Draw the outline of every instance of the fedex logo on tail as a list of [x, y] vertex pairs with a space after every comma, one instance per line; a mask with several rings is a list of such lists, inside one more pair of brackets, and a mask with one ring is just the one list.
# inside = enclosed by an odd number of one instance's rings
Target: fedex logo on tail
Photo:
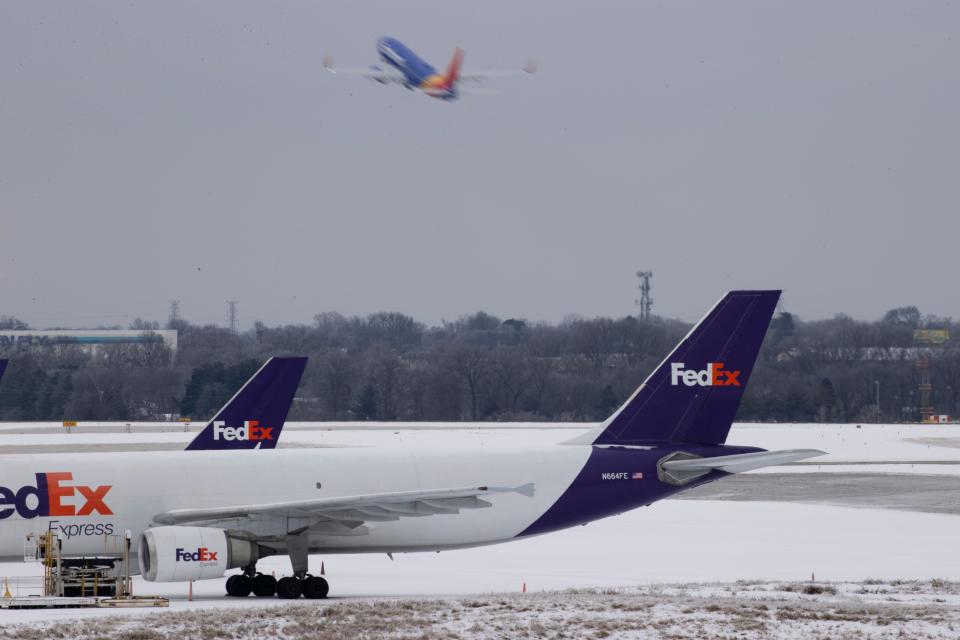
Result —
[[274, 439], [272, 433], [273, 427], [261, 427], [258, 421], [254, 420], [244, 421], [243, 427], [227, 427], [224, 421], [215, 421], [213, 424], [213, 439], [219, 441], [219, 440], [230, 441], [271, 441]]
[[175, 552], [175, 557], [176, 561], [189, 562], [217, 562], [217, 558], [218, 552], [212, 551], [205, 547], [200, 547], [195, 551], [188, 551], [183, 548], [177, 548]]
[[21, 487], [15, 491], [9, 487], [0, 486], [0, 520], [8, 518], [15, 512], [22, 518], [27, 519], [52, 516], [86, 516], [94, 514], [113, 515], [112, 511], [105, 502], [105, 497], [113, 485], [105, 485], [94, 487], [83, 485], [72, 485], [72, 472], [49, 472], [35, 474], [35, 484]]
[[682, 384], [689, 387], [700, 386], [737, 387], [741, 386], [739, 378], [741, 372], [737, 370], [726, 370], [722, 362], [707, 363], [707, 368], [703, 370], [684, 369], [685, 363], [671, 363], [671, 386]]

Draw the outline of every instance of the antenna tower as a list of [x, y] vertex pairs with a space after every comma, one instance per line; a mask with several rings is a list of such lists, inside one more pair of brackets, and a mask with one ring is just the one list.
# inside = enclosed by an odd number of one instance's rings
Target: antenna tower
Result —
[[636, 274], [640, 281], [638, 285], [640, 292], [640, 298], [634, 301], [640, 308], [639, 319], [645, 322], [650, 320], [653, 301], [650, 294], [651, 290], [651, 280], [653, 275], [653, 271], [638, 271]]
[[230, 330], [234, 335], [238, 333], [238, 300], [227, 300], [228, 308], [228, 322]]

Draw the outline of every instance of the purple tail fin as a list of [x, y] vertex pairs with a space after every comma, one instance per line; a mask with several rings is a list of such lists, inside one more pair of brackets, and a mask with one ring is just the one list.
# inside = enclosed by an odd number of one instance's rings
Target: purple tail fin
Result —
[[8, 360], [6, 359], [0, 359], [0, 380], [2, 380], [5, 371], [8, 364]]
[[298, 386], [307, 361], [307, 357], [273, 357], [264, 364], [217, 414], [188, 446], [186, 450], [205, 450], [275, 448]]
[[569, 441], [573, 444], [636, 444], [665, 442], [719, 444], [725, 441], [749, 378], [781, 291], [731, 291], [702, 319], [616, 413], [594, 431]]

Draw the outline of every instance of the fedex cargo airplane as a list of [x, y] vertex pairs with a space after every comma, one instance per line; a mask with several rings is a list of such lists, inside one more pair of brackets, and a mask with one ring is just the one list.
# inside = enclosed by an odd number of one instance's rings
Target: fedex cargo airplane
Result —
[[[634, 509], [728, 475], [823, 454], [815, 450], [768, 451], [724, 444], [779, 296], [779, 291], [732, 291], [722, 298], [612, 416], [591, 431], [549, 446], [497, 445], [429, 448], [406, 446], [306, 449], [274, 449], [305, 365], [306, 358], [271, 358], [182, 452], [10, 455], [0, 456], [0, 561], [20, 560], [26, 537], [54, 531], [60, 538], [63, 556], [92, 557], [103, 551], [105, 536], [131, 534], [139, 571], [147, 581], [181, 581], [219, 578], [236, 569], [226, 582], [227, 596], [326, 597], [329, 587], [324, 578], [308, 574], [309, 554], [438, 551], [499, 543], [558, 530]], [[258, 559], [279, 554], [289, 556], [294, 575], [279, 579], [257, 572]]]
[[441, 73], [397, 39], [388, 37], [378, 39], [376, 48], [380, 58], [389, 68], [385, 69], [377, 65], [372, 65], [367, 69], [342, 69], [334, 67], [332, 58], [328, 55], [324, 59], [324, 66], [329, 72], [341, 74], [359, 75], [383, 84], [398, 84], [411, 90], [420, 89], [428, 96], [448, 101], [456, 100], [459, 96], [459, 84], [466, 82], [480, 82], [491, 78], [518, 75], [528, 75], [534, 73], [536, 67], [532, 61], [520, 69], [493, 70], [462, 72], [461, 67], [465, 53], [461, 48], [456, 48], [445, 72]]

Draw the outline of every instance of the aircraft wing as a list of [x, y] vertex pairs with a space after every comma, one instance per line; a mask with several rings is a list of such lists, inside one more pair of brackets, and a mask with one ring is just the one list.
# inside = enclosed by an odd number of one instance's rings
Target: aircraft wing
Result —
[[154, 523], [164, 525], [202, 525], [249, 532], [256, 536], [275, 536], [308, 529], [332, 535], [361, 535], [367, 532], [362, 525], [367, 522], [395, 521], [404, 518], [459, 513], [461, 509], [487, 508], [493, 505], [480, 497], [498, 493], [517, 493], [530, 497], [534, 496], [534, 485], [531, 483], [514, 487], [500, 487], [484, 486], [433, 490], [393, 492], [281, 502], [192, 509], [174, 509], [155, 515]]
[[524, 76], [535, 74], [537, 67], [535, 61], [531, 61], [522, 68], [491, 70], [463, 71], [458, 75], [459, 82], [482, 82], [486, 80], [496, 78]]
[[370, 69], [338, 69], [329, 68], [328, 71], [335, 74], [359, 76], [385, 84], [389, 83], [406, 84], [408, 81], [402, 74]]
[[390, 71], [377, 68], [342, 68], [334, 66], [332, 57], [328, 56], [324, 58], [324, 68], [328, 71], [334, 74], [359, 76], [382, 83], [391, 83], [406, 84], [408, 81], [404, 75], [398, 72]]

